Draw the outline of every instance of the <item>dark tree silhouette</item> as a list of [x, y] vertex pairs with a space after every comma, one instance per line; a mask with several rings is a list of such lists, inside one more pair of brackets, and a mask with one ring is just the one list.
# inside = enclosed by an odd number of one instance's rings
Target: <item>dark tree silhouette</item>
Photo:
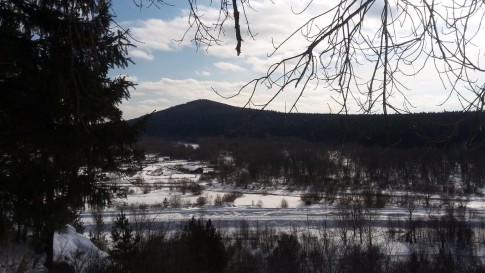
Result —
[[123, 77], [113, 78], [108, 77], [109, 68], [128, 66], [129, 60], [126, 56], [129, 42], [126, 38], [127, 33], [113, 29], [111, 25], [110, 1], [39, 1], [1, 0], [0, 5], [0, 81], [0, 212], [12, 220], [19, 228], [28, 229], [38, 238], [47, 254], [46, 266], [51, 267], [53, 260], [53, 235], [56, 230], [73, 220], [76, 214], [87, 203], [96, 206], [109, 204], [111, 193], [96, 176], [99, 170], [120, 171], [120, 165], [130, 161], [135, 154], [134, 145], [140, 132], [140, 125], [129, 126], [122, 118], [122, 114], [118, 107], [122, 100], [130, 97], [128, 89], [134, 85]]
[[112, 246], [109, 252], [110, 252], [112, 259], [121, 265], [121, 267], [126, 267], [127, 264], [129, 264], [130, 260], [134, 259], [137, 254], [140, 238], [134, 234], [133, 230], [125, 213], [122, 211], [117, 214], [111, 230]]
[[210, 219], [204, 224], [198, 219], [192, 218], [184, 227], [180, 237], [180, 245], [184, 251], [178, 255], [184, 255], [184, 257], [190, 257], [190, 260], [184, 259], [182, 267], [185, 268], [185, 272], [224, 272], [228, 259], [228, 255], [220, 235], [212, 224]]

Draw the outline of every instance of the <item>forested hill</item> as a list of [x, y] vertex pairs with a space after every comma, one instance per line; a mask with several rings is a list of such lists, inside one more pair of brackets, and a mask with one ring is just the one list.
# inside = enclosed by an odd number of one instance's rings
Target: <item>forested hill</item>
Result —
[[260, 111], [235, 107], [207, 100], [197, 100], [153, 113], [147, 123], [146, 136], [172, 140], [195, 141], [200, 138], [220, 136], [233, 137], [294, 137], [316, 142], [322, 141], [339, 143], [357, 141], [366, 145], [396, 145], [402, 147], [414, 147], [429, 143], [440, 146], [460, 142], [464, 143], [473, 139], [477, 141], [483, 138], [483, 132], [479, 132], [484, 118], [483, 114], [453, 112], [392, 115], [385, 117], [381, 115], [359, 115], [284, 113], [272, 111]]

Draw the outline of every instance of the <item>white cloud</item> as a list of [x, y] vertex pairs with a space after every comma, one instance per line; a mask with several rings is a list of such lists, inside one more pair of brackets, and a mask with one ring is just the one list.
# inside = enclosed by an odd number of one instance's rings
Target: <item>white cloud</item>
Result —
[[[245, 106], [251, 94], [253, 85], [243, 90], [233, 98], [227, 99], [220, 96], [230, 97], [237, 94], [247, 82], [236, 82], [188, 79], [177, 79], [163, 78], [157, 81], [149, 81], [139, 82], [136, 88], [136, 93], [143, 94], [143, 100], [137, 100], [140, 96], [136, 96], [131, 100], [120, 105], [126, 119], [134, 118], [155, 111], [159, 111], [169, 107], [199, 99], [208, 99], [239, 107]], [[278, 95], [266, 109], [284, 112], [289, 112], [295, 101], [299, 98], [296, 108], [292, 109], [292, 112], [317, 113], [336, 113], [343, 109], [335, 100], [342, 100], [340, 94], [332, 92], [320, 85], [310, 84], [300, 98], [300, 89], [291, 86], [283, 92]], [[416, 107], [415, 111], [424, 111], [428, 110], [439, 111], [437, 95], [433, 94], [433, 90], [429, 89], [425, 92], [411, 94], [409, 98]], [[252, 108], [259, 108], [270, 100], [276, 94], [277, 90], [268, 90], [265, 85], [257, 85], [257, 91], [252, 99]], [[359, 106], [352, 100], [348, 100], [348, 107], [349, 113], [361, 113]], [[457, 105], [448, 104], [446, 109], [451, 110], [457, 109]]]
[[[128, 28], [130, 29], [132, 36], [136, 39], [135, 44], [140, 50], [147, 50], [174, 51], [179, 50], [184, 46], [191, 46], [189, 38], [181, 42], [178, 42], [182, 37], [187, 28], [187, 22], [185, 17], [180, 16], [172, 20], [168, 21], [160, 19], [150, 19], [138, 21], [135, 23], [129, 22]], [[140, 41], [140, 43], [136, 43], [136, 41]]]
[[[206, 48], [209, 55], [218, 58], [231, 59], [251, 64], [260, 63], [265, 63], [268, 59], [267, 55], [275, 50], [273, 44], [281, 43], [297, 27], [328, 6], [328, 3], [313, 3], [311, 9], [301, 15], [295, 15], [291, 10], [301, 10], [306, 3], [287, 0], [274, 4], [265, 0], [256, 0], [251, 2], [252, 9], [246, 10], [252, 33], [256, 35], [253, 41], [249, 35], [245, 21], [241, 21], [241, 28], [243, 36], [242, 54], [238, 57], [235, 50], [236, 42], [233, 19], [229, 17], [225, 23], [225, 31], [221, 37], [221, 44]], [[188, 47], [194, 48], [193, 40], [196, 29], [188, 30], [188, 10], [181, 10], [177, 16], [168, 20], [152, 18], [135, 22], [125, 22], [125, 27], [130, 29], [131, 33], [135, 39], [141, 42], [136, 44], [140, 58], [144, 52], [147, 56], [153, 56], [149, 52], [154, 50], [165, 51], [178, 51]], [[204, 15], [200, 18], [209, 26], [216, 22], [219, 15], [219, 8], [215, 5], [211, 7], [198, 4], [198, 13]], [[277, 55], [287, 55], [291, 52], [304, 49], [309, 42], [301, 38], [290, 40]], [[241, 66], [237, 67], [233, 62], [218, 62], [219, 65], [227, 66], [221, 69], [231, 69], [231, 71], [243, 71]], [[255, 71], [265, 71], [268, 67], [256, 67]], [[254, 62], [254, 58], [258, 58], [260, 62]], [[211, 33], [216, 37], [220, 33]], [[230, 68], [226, 64], [234, 64]], [[184, 41], [178, 41], [185, 36]]]
[[156, 108], [165, 108], [169, 106], [170, 106], [170, 100], [161, 98], [157, 98], [159, 99], [145, 100], [141, 101], [140, 100], [139, 105], [152, 106]]
[[196, 75], [203, 76], [207, 77], [212, 75], [213, 74], [209, 71], [196, 71]]
[[156, 107], [138, 104], [134, 105], [133, 104], [123, 103], [120, 107], [120, 108], [123, 112], [123, 117], [126, 121], [127, 120], [139, 117], [148, 114], [152, 113], [154, 111], [158, 110], [162, 110], [165, 108], [159, 108], [157, 109]]
[[[205, 98], [243, 106], [249, 95], [244, 92], [233, 100], [228, 101], [220, 98], [212, 88], [226, 95], [234, 94], [249, 80], [264, 75], [272, 64], [283, 59], [297, 54], [306, 49], [309, 43], [302, 34], [308, 31], [313, 34], [328, 24], [328, 17], [316, 20], [310, 29], [305, 28], [296, 32], [272, 57], [267, 56], [271, 52], [300, 26], [316, 15], [334, 5], [337, 1], [313, 1], [312, 5], [301, 15], [296, 15], [297, 12], [303, 10], [308, 1], [281, 0], [274, 4], [266, 0], [253, 0], [247, 12], [252, 32], [257, 35], [254, 41], [248, 35], [244, 20], [240, 21], [243, 37], [242, 54], [237, 57], [235, 49], [236, 42], [232, 18], [227, 19], [222, 45], [210, 47], [201, 59], [205, 63], [194, 72], [193, 63], [187, 62], [180, 71], [178, 80], [165, 78], [157, 81], [145, 81], [140, 83], [136, 92], [144, 95], [145, 102], [128, 102], [126, 112], [139, 113], [134, 107], [137, 103], [141, 103], [139, 109], [149, 109], [150, 101], [156, 101], [161, 97], [168, 100], [160, 104], [170, 106], [201, 98]], [[184, 50], [195, 50], [192, 40], [194, 36], [193, 30], [188, 32], [182, 42], [174, 41], [182, 38], [187, 29], [188, 10], [180, 10], [179, 14], [169, 19], [149, 19], [126, 23], [133, 36], [143, 43], [136, 43], [137, 49], [129, 52], [132, 57], [150, 59], [154, 51], [165, 51], [171, 54], [184, 54]], [[403, 90], [413, 104], [417, 106], [416, 111], [437, 110], [436, 105], [443, 101], [447, 94], [436, 74], [432, 74], [430, 70], [435, 70], [429, 62], [419, 78], [405, 78], [401, 79], [411, 91]], [[343, 99], [337, 93], [333, 94], [321, 87], [324, 83], [320, 82], [321, 86], [314, 92], [311, 84], [305, 92], [297, 109], [301, 112], [325, 112], [329, 111], [336, 112], [339, 108], [332, 98]], [[284, 111], [285, 104], [289, 107], [299, 94], [298, 90], [291, 88], [279, 95], [278, 99], [273, 102], [271, 109]], [[379, 24], [381, 0], [378, 0], [371, 12], [369, 20], [362, 31], [371, 35], [375, 33], [375, 25]], [[214, 22], [219, 14], [218, 6], [210, 7], [199, 4], [199, 10], [206, 22]], [[269, 100], [276, 90], [268, 90], [261, 84], [254, 99], [258, 104]], [[233, 72], [235, 82], [216, 80], [220, 73], [216, 68], [222, 70]], [[370, 71], [368, 66], [360, 66], [355, 69], [364, 79]], [[419, 60], [412, 63], [404, 72], [411, 73], [420, 66]], [[398, 92], [389, 98], [398, 105], [402, 103], [402, 98]], [[211, 80], [201, 81], [187, 78], [194, 74]], [[348, 102], [352, 112], [356, 113], [359, 107], [353, 102]], [[480, 47], [478, 49], [467, 53], [476, 60]], [[398, 29], [397, 35], [407, 34]], [[367, 61], [360, 56], [356, 56], [362, 62]], [[354, 94], [359, 97], [359, 91], [354, 89]], [[456, 107], [451, 102], [449, 107]]]
[[140, 82], [135, 91], [145, 94], [144, 99], [140, 101], [134, 99], [124, 102], [120, 107], [124, 113], [124, 118], [129, 119], [137, 117], [155, 110], [162, 110], [168, 107], [203, 98], [238, 106], [243, 106], [249, 96], [242, 94], [234, 99], [225, 99], [216, 93], [227, 96], [234, 95], [246, 82], [231, 82], [203, 81], [192, 79], [177, 80], [176, 79], [163, 78], [157, 81], [152, 81]]
[[129, 51], [129, 56], [131, 57], [143, 59], [148, 60], [153, 60], [154, 58], [155, 57], [151, 54], [141, 50], [135, 49]]
[[218, 63], [214, 63], [214, 66], [222, 70], [226, 70], [238, 72], [239, 71], [245, 71], [247, 70], [242, 67], [231, 63], [223, 62], [216, 62]]
[[112, 77], [115, 79], [124, 77], [126, 81], [129, 81], [135, 84], [139, 83], [138, 82], [138, 78], [136, 76], [130, 75], [120, 74]]
[[[241, 107], [245, 106], [251, 96], [252, 86], [239, 92], [247, 82], [239, 82], [217, 81], [189, 79], [177, 79], [163, 78], [157, 81], [150, 81], [140, 82], [137, 87], [136, 92], [140, 92], [144, 94], [143, 100], [131, 100], [123, 103], [121, 107], [124, 113], [126, 119], [137, 117], [155, 110], [162, 110], [168, 107], [199, 99], [207, 99]], [[328, 112], [327, 102], [333, 105], [337, 108], [336, 104], [331, 100], [329, 92], [321, 88], [307, 97], [303, 97], [301, 103], [298, 107], [298, 111], [303, 112]], [[299, 90], [290, 88], [281, 94], [266, 109], [280, 111], [285, 111], [285, 103], [288, 111], [299, 94]], [[269, 90], [263, 85], [258, 85], [256, 95], [251, 99], [255, 105], [251, 105], [252, 108], [257, 108], [269, 101], [277, 90]], [[226, 98], [237, 94], [239, 95], [229, 99]]]

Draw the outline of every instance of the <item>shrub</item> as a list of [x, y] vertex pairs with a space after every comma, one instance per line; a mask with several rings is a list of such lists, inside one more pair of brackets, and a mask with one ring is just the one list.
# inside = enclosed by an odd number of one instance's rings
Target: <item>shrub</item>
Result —
[[172, 195], [169, 200], [169, 203], [170, 207], [175, 208], [180, 208], [182, 205], [182, 199], [180, 195]]
[[230, 203], [234, 202], [237, 198], [242, 197], [242, 193], [240, 192], [229, 192], [231, 193], [227, 193], [222, 197], [222, 201], [225, 202]]
[[283, 198], [281, 201], [280, 207], [283, 208], [288, 208], [288, 204], [287, 200]]
[[152, 188], [152, 186], [150, 184], [146, 183], [145, 183], [141, 186], [143, 194], [146, 194], [151, 192]]
[[199, 195], [203, 193], [204, 187], [196, 183], [191, 183], [187, 185], [187, 189], [194, 195]]
[[321, 198], [320, 197], [317, 193], [313, 193], [309, 192], [311, 193], [303, 193], [305, 194], [301, 195], [301, 199], [307, 206], [315, 203], [319, 202]]
[[202, 196], [200, 196], [196, 199], [196, 203], [194, 203], [198, 206], [202, 206], [206, 205], [207, 201], [207, 198]]
[[184, 196], [187, 191], [195, 195], [199, 195], [203, 193], [204, 187], [203, 186], [189, 180], [185, 179], [180, 182], [180, 190]]
[[218, 206], [222, 206], [223, 202], [222, 198], [218, 193], [216, 197], [214, 200], [214, 205]]

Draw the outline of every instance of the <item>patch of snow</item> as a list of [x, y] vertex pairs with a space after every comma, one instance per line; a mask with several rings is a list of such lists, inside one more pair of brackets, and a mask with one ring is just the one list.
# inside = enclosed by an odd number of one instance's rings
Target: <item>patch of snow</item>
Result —
[[71, 264], [76, 263], [80, 261], [85, 261], [86, 263], [95, 259], [105, 258], [109, 255], [105, 252], [100, 250], [87, 238], [83, 235], [76, 232], [75, 228], [69, 225], [66, 225], [65, 229], [57, 232], [54, 235], [54, 261], [65, 261]]
[[235, 200], [234, 203], [237, 206], [255, 206], [263, 208], [281, 208], [283, 200], [286, 200], [288, 208], [296, 208], [302, 206], [303, 202], [301, 201], [300, 197], [292, 196], [274, 195], [254, 194], [243, 194], [243, 196]]

